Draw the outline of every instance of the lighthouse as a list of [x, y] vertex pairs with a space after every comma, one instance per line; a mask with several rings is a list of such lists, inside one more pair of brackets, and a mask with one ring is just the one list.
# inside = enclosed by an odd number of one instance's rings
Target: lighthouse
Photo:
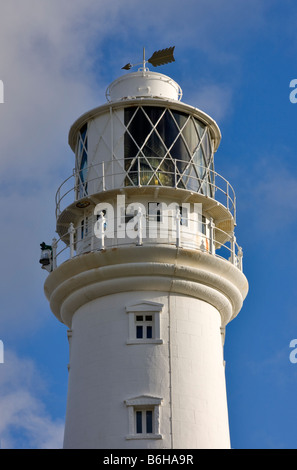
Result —
[[173, 47], [155, 53], [135, 71], [130, 71], [132, 64], [123, 67], [126, 71], [107, 87], [105, 103], [83, 114], [71, 126], [68, 139], [75, 161], [72, 173], [59, 187], [56, 194], [56, 237], [48, 244], [42, 243], [40, 262], [48, 272], [44, 287], [53, 314], [66, 326], [69, 345], [68, 390], [64, 440], [64, 449], [199, 449], [230, 448], [224, 352], [226, 326], [240, 311], [248, 290], [248, 283], [243, 271], [243, 251], [236, 238], [236, 196], [231, 184], [214, 169], [214, 157], [221, 140], [220, 128], [212, 118], [196, 107], [183, 103], [181, 87], [170, 77], [149, 69], [173, 61]]

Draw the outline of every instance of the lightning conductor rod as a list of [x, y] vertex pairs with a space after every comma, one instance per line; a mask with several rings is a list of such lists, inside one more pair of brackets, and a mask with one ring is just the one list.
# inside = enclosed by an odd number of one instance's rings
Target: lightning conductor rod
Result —
[[145, 47], [143, 47], [143, 76], [145, 73], [146, 68], [145, 65], [146, 64], [145, 57]]

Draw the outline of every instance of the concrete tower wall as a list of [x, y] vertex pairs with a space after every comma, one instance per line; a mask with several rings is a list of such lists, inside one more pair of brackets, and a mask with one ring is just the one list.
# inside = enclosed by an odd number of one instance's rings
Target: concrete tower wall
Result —
[[[69, 392], [65, 436], [65, 447], [100, 448], [192, 448], [229, 448], [228, 420], [221, 332], [221, 317], [217, 309], [204, 301], [182, 295], [144, 291], [110, 295], [92, 301], [79, 308], [73, 316], [69, 376]], [[138, 340], [134, 342], [129, 331], [129, 306], [142, 305], [149, 301], [160, 304], [162, 309], [159, 315], [160, 333], [155, 343]], [[159, 429], [147, 439], [140, 438], [130, 428], [128, 399], [147, 396], [160, 399], [159, 412]], [[150, 306], [145, 304], [145, 309], [149, 310]]]

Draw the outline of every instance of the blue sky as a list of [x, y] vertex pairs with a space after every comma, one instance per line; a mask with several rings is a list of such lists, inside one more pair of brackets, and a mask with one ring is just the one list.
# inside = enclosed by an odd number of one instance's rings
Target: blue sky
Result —
[[185, 0], [182, 4], [176, 0], [140, 1], [102, 0], [11, 0], [0, 5], [0, 78], [4, 84], [4, 103], [0, 103], [0, 192], [2, 216], [1, 244], [0, 337], [4, 344], [4, 363], [0, 365], [0, 439], [2, 448], [61, 448], [66, 401], [68, 348], [66, 330], [53, 316], [43, 293], [43, 285], [46, 275], [39, 265], [39, 244], [43, 241], [50, 242], [55, 233], [54, 197], [59, 184], [72, 173], [74, 158], [67, 142], [70, 125], [84, 112], [104, 103], [106, 86], [123, 73], [121, 67], [128, 62], [139, 62], [144, 46], [148, 55], [161, 48], [175, 46], [175, 62], [158, 70], [177, 81], [183, 90], [183, 101], [205, 111], [217, 121], [222, 133], [222, 141], [215, 158], [216, 170], [231, 182], [237, 197], [237, 239], [244, 252], [244, 270], [250, 285], [249, 294], [238, 317], [228, 325], [225, 346], [226, 374], [232, 448], [241, 449], [262, 448], [266, 449], [297, 448], [296, 422], [297, 418], [297, 364], [290, 362], [290, 340], [297, 338], [296, 249], [297, 217], [297, 105], [290, 102], [290, 82], [297, 77], [297, 12], [293, 0], [212, 0]]

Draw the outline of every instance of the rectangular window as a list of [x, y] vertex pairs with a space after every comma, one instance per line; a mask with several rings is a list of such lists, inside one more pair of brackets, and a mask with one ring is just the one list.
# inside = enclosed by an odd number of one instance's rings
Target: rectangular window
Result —
[[143, 344], [147, 343], [156, 344], [161, 344], [164, 342], [160, 337], [160, 330], [161, 326], [160, 321], [160, 315], [164, 306], [165, 305], [154, 302], [145, 301], [125, 308], [128, 315], [128, 335], [127, 344]]
[[204, 215], [199, 214], [198, 219], [198, 231], [203, 234], [206, 235], [206, 219]]
[[180, 225], [184, 226], [188, 226], [188, 209], [186, 207], [180, 206], [179, 209], [181, 217], [180, 220]]
[[153, 410], [136, 410], [135, 414], [136, 424], [136, 434], [141, 434], [145, 433], [148, 434], [152, 434], [153, 432]]
[[84, 218], [81, 222], [81, 239], [85, 238], [84, 237]]
[[88, 236], [88, 216], [86, 216], [81, 222], [81, 227], [80, 225], [81, 233], [81, 240], [82, 240]]
[[160, 406], [163, 398], [154, 397], [149, 395], [143, 395], [125, 400], [128, 410], [129, 433], [126, 437], [126, 439], [162, 439], [162, 435], [160, 433]]
[[149, 202], [148, 205], [148, 211], [149, 219], [150, 221], [161, 222], [162, 220], [162, 205], [161, 203], [153, 202]]
[[148, 339], [152, 339], [153, 337], [153, 315], [136, 315], [135, 317], [136, 333], [136, 338], [139, 339], [145, 338]]

